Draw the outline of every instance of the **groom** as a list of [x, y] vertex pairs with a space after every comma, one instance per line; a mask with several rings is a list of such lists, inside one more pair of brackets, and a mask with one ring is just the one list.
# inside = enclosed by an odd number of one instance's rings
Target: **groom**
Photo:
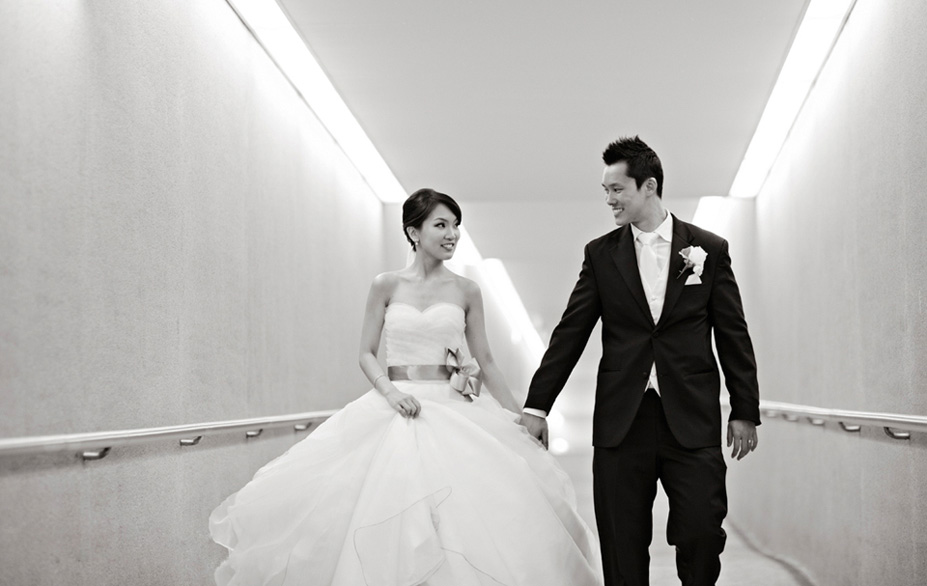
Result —
[[576, 286], [530, 386], [523, 420], [530, 432], [547, 446], [548, 430], [545, 418], [580, 356], [595, 324], [602, 319], [603, 355], [599, 363], [593, 424], [595, 509], [607, 586], [641, 586], [649, 584], [649, 546], [652, 535], [652, 507], [658, 479], [662, 484], [670, 506], [666, 540], [676, 548], [677, 573], [685, 586], [714, 585], [720, 572], [720, 556], [726, 540], [721, 524], [726, 514], [725, 465], [721, 446], [720, 379], [712, 345], [712, 332], [730, 396], [731, 412], [726, 439], [738, 461], [756, 448], [759, 404], [755, 359], [725, 239], [673, 217], [662, 204], [663, 171], [658, 155], [637, 137], [613, 141], [604, 152], [603, 186], [618, 229], [588, 243]]

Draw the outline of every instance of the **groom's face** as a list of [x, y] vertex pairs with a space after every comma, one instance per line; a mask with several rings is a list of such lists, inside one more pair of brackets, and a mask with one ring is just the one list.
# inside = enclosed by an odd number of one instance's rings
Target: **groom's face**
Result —
[[635, 180], [626, 174], [627, 164], [623, 161], [607, 166], [604, 171], [602, 185], [605, 190], [607, 204], [612, 210], [616, 224], [620, 226], [642, 221], [647, 210], [649, 187], [649, 182], [644, 182], [639, 189]]

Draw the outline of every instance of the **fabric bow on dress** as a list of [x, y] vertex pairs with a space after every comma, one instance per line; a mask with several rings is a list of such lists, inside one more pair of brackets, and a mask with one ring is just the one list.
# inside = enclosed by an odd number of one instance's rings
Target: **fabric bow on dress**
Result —
[[480, 368], [476, 360], [472, 358], [465, 362], [463, 353], [458, 349], [452, 349], [448, 348], [446, 351], [446, 367], [451, 374], [449, 383], [452, 388], [470, 400], [473, 400], [471, 396], [479, 396], [482, 384]]

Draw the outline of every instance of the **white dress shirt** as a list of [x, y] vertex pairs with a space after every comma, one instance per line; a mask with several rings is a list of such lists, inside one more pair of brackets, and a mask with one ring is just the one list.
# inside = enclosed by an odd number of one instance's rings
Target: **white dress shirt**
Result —
[[[658, 322], [663, 308], [669, 271], [673, 226], [672, 215], [667, 212], [664, 221], [652, 232], [658, 236], [651, 246], [656, 256], [659, 272], [655, 275], [644, 275], [640, 265], [641, 252], [644, 246], [637, 236], [643, 232], [631, 223], [631, 229], [642, 283], [654, 322]], [[655, 362], [651, 369], [651, 373], [644, 391], [652, 387], [659, 395], [659, 386]], [[547, 414], [544, 410], [530, 408], [526, 408], [522, 412], [546, 418]]]
[[[643, 232], [631, 223], [631, 229], [634, 239], [635, 249], [643, 287], [654, 322], [658, 322], [663, 308], [669, 271], [671, 248], [673, 229], [672, 215], [667, 213], [663, 222], [652, 232], [656, 237], [651, 245], [657, 261], [658, 272], [654, 275], [645, 275], [645, 267], [641, 266], [641, 255], [644, 245], [639, 237]], [[645, 390], [652, 387], [659, 395], [659, 386], [655, 363], [654, 363]]]

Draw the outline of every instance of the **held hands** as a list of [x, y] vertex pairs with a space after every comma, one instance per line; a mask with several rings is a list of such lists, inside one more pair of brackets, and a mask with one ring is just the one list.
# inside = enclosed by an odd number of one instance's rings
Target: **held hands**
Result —
[[541, 442], [546, 450], [548, 447], [548, 438], [549, 440], [548, 424], [546, 419], [535, 415], [523, 412], [521, 418], [521, 424], [525, 426], [530, 434]]
[[748, 453], [755, 450], [757, 446], [757, 436], [756, 427], [753, 422], [744, 420], [732, 420], [728, 423], [727, 440], [727, 447], [733, 446], [731, 457], [740, 460], [745, 457]]
[[409, 418], [414, 418], [418, 416], [421, 411], [421, 405], [414, 396], [407, 394], [395, 389], [389, 391], [384, 395], [390, 406], [403, 416]]

